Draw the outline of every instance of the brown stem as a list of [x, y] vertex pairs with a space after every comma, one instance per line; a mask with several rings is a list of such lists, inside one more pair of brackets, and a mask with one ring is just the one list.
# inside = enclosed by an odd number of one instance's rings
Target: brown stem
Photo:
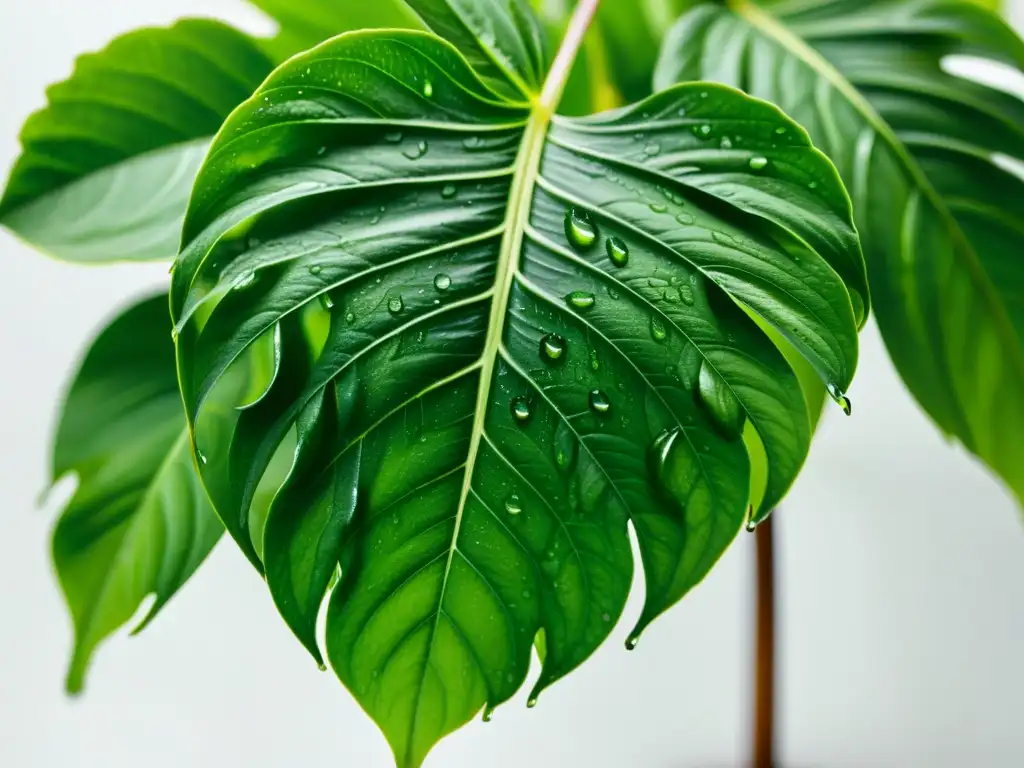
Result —
[[756, 636], [754, 683], [754, 710], [752, 768], [774, 768], [775, 692], [775, 574], [772, 516], [756, 528]]

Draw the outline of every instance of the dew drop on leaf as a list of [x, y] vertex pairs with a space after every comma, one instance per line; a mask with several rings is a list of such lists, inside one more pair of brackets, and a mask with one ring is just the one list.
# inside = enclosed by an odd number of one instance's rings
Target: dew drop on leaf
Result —
[[511, 401], [510, 408], [512, 415], [517, 422], [521, 424], [527, 423], [530, 419], [532, 415], [530, 404], [527, 398], [521, 396], [515, 398]]
[[537, 697], [531, 697], [527, 702], [527, 708], [532, 709], [536, 707], [538, 702]]
[[452, 184], [446, 184], [442, 189], [441, 194], [442, 198], [447, 200], [452, 199], [457, 195], [457, 187]]
[[325, 293], [320, 295], [319, 300], [321, 305], [325, 311], [329, 312], [334, 309], [335, 304], [330, 294]]
[[668, 210], [668, 206], [664, 204], [660, 203], [653, 203], [648, 206], [652, 212], [659, 214], [665, 214]]
[[424, 84], [423, 89], [423, 93], [426, 98], [432, 98], [434, 91], [431, 81], [427, 80]]
[[577, 309], [584, 310], [592, 308], [595, 304], [595, 296], [591, 293], [583, 291], [572, 291], [564, 297], [566, 302], [571, 306]]
[[399, 294], [390, 298], [388, 302], [388, 311], [393, 315], [398, 315], [404, 310], [404, 300]]
[[663, 320], [659, 315], [654, 315], [651, 317], [650, 328], [650, 332], [653, 339], [658, 342], [664, 342], [667, 337], [667, 330]]
[[319, 275], [322, 271], [322, 265], [311, 265], [308, 269], [309, 273], [314, 276]]
[[256, 281], [257, 277], [255, 272], [247, 272], [234, 284], [233, 289], [239, 291], [245, 290], [252, 286]]
[[589, 406], [594, 412], [602, 415], [608, 413], [611, 407], [610, 401], [606, 393], [599, 389], [595, 389], [589, 393]]
[[348, 312], [345, 316], [346, 323], [350, 325], [354, 323], [356, 318], [354, 312]]
[[743, 409], [733, 390], [706, 359], [702, 364], [699, 374], [698, 389], [701, 402], [722, 434], [729, 439], [734, 439], [742, 433], [745, 416]]
[[414, 148], [404, 151], [403, 155], [411, 160], [418, 160], [427, 154], [429, 148], [426, 141], [419, 141]]
[[839, 388], [837, 384], [833, 383], [828, 383], [828, 391], [830, 396], [842, 409], [847, 416], [852, 415], [852, 402]]
[[627, 266], [629, 259], [629, 249], [625, 242], [616, 237], [608, 238], [606, 245], [607, 253], [609, 258], [615, 266], [621, 268]]
[[551, 333], [542, 338], [540, 345], [541, 358], [551, 363], [559, 362], [564, 360], [567, 346], [564, 337], [555, 333]]
[[436, 290], [442, 292], [447, 291], [451, 286], [452, 282], [450, 276], [444, 273], [440, 273], [435, 276], [433, 283]]
[[711, 126], [708, 124], [702, 124], [699, 129], [700, 133], [705, 136], [709, 135], [711, 132]]
[[593, 371], [598, 371], [600, 368], [600, 364], [598, 355], [596, 350], [590, 350], [590, 366]]
[[639, 637], [634, 635], [628, 638], [625, 645], [627, 651], [631, 651], [635, 650], [639, 642]]
[[765, 168], [768, 164], [768, 159], [762, 156], [758, 156], [750, 159], [749, 163], [749, 167], [753, 170], [761, 170]]
[[400, 143], [403, 139], [403, 133], [399, 131], [386, 133], [384, 137], [385, 141], [389, 143], [396, 144]]
[[651, 143], [646, 145], [644, 149], [645, 154], [649, 157], [654, 157], [661, 153], [661, 146], [656, 143]]
[[597, 227], [587, 213], [571, 208], [565, 215], [565, 233], [570, 244], [579, 249], [587, 249], [593, 245], [597, 237]]
[[521, 514], [522, 510], [520, 497], [516, 493], [512, 493], [507, 499], [505, 503], [505, 508], [508, 514], [515, 516]]

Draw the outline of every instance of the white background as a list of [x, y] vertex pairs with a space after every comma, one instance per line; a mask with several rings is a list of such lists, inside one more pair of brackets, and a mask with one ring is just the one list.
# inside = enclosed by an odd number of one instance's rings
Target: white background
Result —
[[[851, 420], [830, 411], [799, 484], [779, 516], [782, 644], [781, 755], [786, 766], [1024, 767], [1024, 537], [1020, 513], [1006, 491], [958, 448], [946, 444], [904, 392], [872, 326], [865, 332]], [[66, 377], [91, 334], [120, 303], [166, 281], [166, 265], [83, 268], [49, 261], [0, 231], [0, 766], [7, 768], [282, 768], [309, 765], [391, 768], [386, 741], [332, 676], [320, 673], [277, 616], [266, 590], [236, 549], [226, 541], [156, 623], [141, 638], [116, 637], [99, 651], [84, 698], [66, 699], [61, 686], [72, 630], [48, 559], [48, 538], [56, 508], [35, 509], [45, 484], [55, 408]], [[637, 651], [628, 655], [620, 645], [640, 606], [635, 600], [615, 636], [588, 664], [544, 695], [537, 709], [527, 712], [521, 699], [497, 711], [492, 725], [474, 723], [436, 748], [427, 768], [511, 767], [670, 768], [740, 765], [747, 751], [753, 541], [744, 535], [703, 586], [647, 632]], [[44, 85], [67, 76], [75, 53], [102, 47], [111, 37], [139, 25], [166, 23], [182, 12], [213, 14], [252, 25], [260, 20], [230, 0], [0, 0], [0, 176], [17, 154], [16, 132], [25, 117], [42, 103]], [[1011, 9], [1019, 27], [1024, 23], [1024, 0]]]

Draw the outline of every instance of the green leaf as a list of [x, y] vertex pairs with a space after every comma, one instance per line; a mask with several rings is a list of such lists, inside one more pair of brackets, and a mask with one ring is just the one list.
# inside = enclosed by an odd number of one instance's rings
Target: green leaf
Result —
[[[481, 30], [463, 17], [480, 46], [449, 34], [487, 73], [485, 81], [452, 44], [429, 34], [395, 31], [345, 34], [284, 64], [225, 124], [197, 181], [172, 286], [180, 381], [210, 497], [237, 542], [258, 563], [249, 505], [271, 459], [292, 441], [292, 469], [269, 512], [261, 548], [268, 584], [283, 617], [319, 662], [316, 620], [327, 593], [326, 654], [337, 674], [384, 731], [401, 766], [418, 766], [434, 743], [479, 712], [507, 701], [525, 681], [535, 636], [544, 632], [544, 666], [530, 699], [583, 662], [606, 637], [622, 612], [633, 573], [627, 522], [636, 530], [645, 573], [646, 608], [629, 641], [705, 576], [746, 521], [751, 468], [740, 432], [750, 423], [770, 460], [764, 502], [769, 509], [788, 489], [807, 453], [810, 432], [807, 406], [796, 375], [748, 310], [795, 346], [841, 397], [857, 364], [857, 319], [845, 282], [865, 296], [863, 265], [846, 194], [834, 169], [801, 129], [771, 105], [712, 84], [681, 85], [629, 108], [582, 119], [554, 116], [582, 33], [577, 15], [541, 90], [510, 96], [548, 70], [516, 1]], [[268, 349], [273, 375], [247, 398], [229, 430], [204, 429], [208, 403], [235, 365]]]
[[169, 28], [141, 29], [118, 38], [100, 52], [80, 57], [71, 78], [48, 89], [48, 105], [27, 120], [20, 138], [24, 149], [13, 169], [0, 204], [0, 222], [34, 246], [65, 260], [94, 263], [124, 260], [170, 259], [177, 252], [181, 225], [191, 187], [210, 140], [230, 111], [253, 92], [273, 66], [250, 38], [220, 23], [203, 20], [185, 20]]
[[1024, 499], [1024, 349], [1024, 266], [1019, 258], [1024, 242], [1024, 180], [1019, 169], [1024, 158], [1024, 103], [1007, 93], [946, 73], [942, 60], [950, 54], [969, 54], [1024, 67], [1024, 43], [995, 15], [969, 3], [940, 0], [856, 3], [833, 1], [798, 7], [782, 3], [706, 3], [684, 17], [669, 35], [659, 67], [658, 84], [697, 78], [722, 81], [774, 101], [809, 129], [817, 144], [830, 155], [850, 188], [865, 249], [878, 322], [894, 362], [912, 393], [945, 433], [955, 436], [991, 467]]
[[156, 596], [143, 624], [150, 621], [199, 566], [224, 531], [208, 501], [193, 464], [176, 379], [166, 293], [134, 305], [113, 321], [93, 342], [71, 386], [61, 414], [53, 458], [54, 481], [73, 472], [79, 481], [76, 492], [62, 513], [53, 535], [53, 559], [75, 623], [75, 647], [67, 678], [68, 691], [79, 692], [95, 646], [133, 618], [148, 595]]
[[419, 28], [422, 24], [403, 0], [378, 0], [353, 2], [353, 0], [247, 0], [252, 4], [266, 13], [279, 23], [280, 31], [273, 39], [260, 42], [277, 61], [282, 61], [297, 53], [308, 49], [341, 32], [372, 28]]

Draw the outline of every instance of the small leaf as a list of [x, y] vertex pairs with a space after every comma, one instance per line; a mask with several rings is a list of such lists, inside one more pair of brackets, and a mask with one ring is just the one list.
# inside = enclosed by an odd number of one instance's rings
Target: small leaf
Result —
[[[1024, 43], [998, 16], [971, 3], [940, 0], [850, 3], [833, 0], [804, 7], [764, 2], [704, 3], [680, 19], [666, 40], [656, 81], [661, 85], [698, 78], [721, 81], [774, 101], [809, 129], [818, 146], [831, 156], [851, 191], [859, 231], [863, 239], [878, 322], [892, 359], [912, 393], [945, 433], [953, 436], [995, 470], [1022, 501], [1024, 498], [1024, 313], [1020, 298], [1024, 293], [1024, 174], [1024, 105], [1018, 97], [948, 73], [943, 62], [952, 54], [967, 54], [1009, 64], [1024, 72]], [[855, 286], [855, 305], [867, 295]]]
[[[809, 414], [797, 375], [748, 310], [799, 351], [838, 392], [849, 386], [857, 361], [857, 327], [846, 281], [863, 290], [863, 265], [846, 195], [835, 171], [797, 126], [772, 106], [718, 85], [685, 84], [624, 109], [582, 119], [554, 116], [573, 58], [563, 55], [538, 94], [534, 81], [548, 69], [519, 1], [496, 2], [491, 26], [479, 25], [467, 3], [417, 3], [416, 8], [485, 70], [486, 80], [451, 43], [429, 34], [397, 30], [344, 34], [282, 65], [224, 125], [197, 180], [172, 289], [180, 380], [206, 486], [229, 530], [251, 558], [264, 563], [270, 589], [286, 621], [318, 661], [324, 657], [386, 734], [400, 766], [414, 768], [444, 735], [509, 699], [524, 683], [537, 633], [544, 636], [544, 665], [530, 699], [578, 666], [604, 641], [622, 612], [633, 573], [627, 522], [637, 531], [647, 588], [645, 609], [632, 637], [703, 579], [747, 520], [751, 466], [740, 428], [755, 429], [769, 463], [762, 495], [768, 508], [786, 493], [810, 446]], [[203, 426], [212, 398], [228, 374], [272, 336], [280, 357], [258, 399], [219, 432]], [[270, 507], [260, 551], [252, 537], [252, 500], [274, 456], [290, 455], [292, 471]], [[717, 142], [743, 132], [746, 154], [722, 154]], [[317, 647], [315, 621], [328, 598], [325, 649]]]
[[209, 503], [193, 465], [176, 381], [166, 293], [133, 306], [111, 323], [95, 340], [74, 380], [62, 410], [53, 458], [54, 480], [72, 472], [77, 475], [79, 487], [61, 515], [53, 536], [54, 562], [75, 623], [75, 648], [67, 678], [68, 691], [79, 692], [95, 646], [135, 616], [146, 595], [155, 595], [156, 600], [142, 624], [148, 623], [196, 570], [224, 531]]
[[273, 65], [250, 38], [218, 22], [187, 19], [169, 28], [140, 29], [115, 39], [105, 50], [80, 57], [71, 78], [47, 89], [48, 105], [27, 120], [21, 134], [23, 152], [13, 168], [0, 204], [0, 222], [33, 245], [62, 259], [80, 262], [169, 259], [176, 253], [189, 192], [210, 140], [226, 116], [259, 85]]

